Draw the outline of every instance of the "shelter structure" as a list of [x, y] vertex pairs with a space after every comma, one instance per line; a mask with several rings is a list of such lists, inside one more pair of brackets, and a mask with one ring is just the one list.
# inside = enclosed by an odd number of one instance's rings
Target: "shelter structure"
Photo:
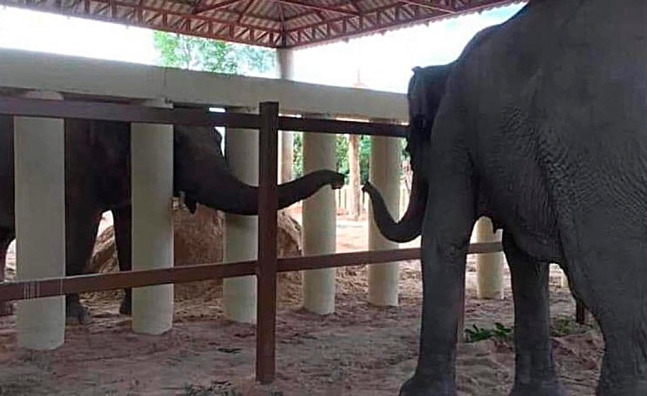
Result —
[[520, 0], [38, 0], [0, 0], [1, 4], [72, 16], [94, 19], [213, 39], [274, 48], [292, 48], [352, 38], [367, 34], [382, 32], [410, 25], [428, 22], [514, 3], [520, 3]]
[[[378, 33], [410, 25], [429, 22], [517, 2], [513, 0], [36, 0], [0, 0], [0, 5], [10, 6], [253, 45], [277, 48], [281, 80], [294, 79], [293, 49]], [[206, 77], [197, 73], [186, 74], [170, 70], [164, 72], [127, 67], [135, 74], [118, 74], [111, 65], [100, 78], [88, 78], [86, 87], [74, 81], [85, 73], [97, 76], [100, 65], [91, 70], [75, 69], [75, 76], [56, 66], [58, 61], [32, 63], [17, 53], [3, 58], [3, 66], [0, 70], [0, 86], [33, 90], [29, 95], [49, 97], [77, 86], [77, 92], [88, 93], [91, 85], [108, 92], [115, 86], [105, 79], [112, 74], [118, 79], [137, 75], [136, 81], [150, 81], [150, 95], [135, 95], [148, 106], [167, 107], [182, 101], [182, 92], [192, 97]], [[154, 180], [145, 175], [157, 174], [156, 184], [140, 190], [133, 185], [133, 223], [156, 224], [155, 229], [141, 228], [133, 242], [133, 261], [154, 262], [159, 269], [172, 266], [172, 246], [170, 214], [164, 210], [172, 194], [172, 147], [169, 143], [169, 129], [142, 124], [138, 127], [144, 132], [132, 142], [134, 147], [151, 151], [133, 167], [133, 180]], [[303, 102], [303, 97], [324, 98], [327, 91], [322, 87], [293, 84], [282, 85], [260, 79], [220, 78], [219, 87], [240, 83], [239, 89], [231, 86], [225, 92], [236, 93], [237, 100], [219, 101], [229, 112], [247, 112], [251, 109], [243, 103], [258, 103], [269, 91], [282, 104]], [[26, 339], [22, 344], [33, 349], [49, 349], [62, 343], [61, 298], [50, 301], [44, 300], [18, 311]], [[334, 253], [335, 201], [331, 191], [325, 189], [312, 197], [304, 214], [304, 247], [307, 254]], [[133, 323], [136, 331], [158, 335], [171, 327], [172, 289], [167, 286], [152, 286], [135, 294]], [[304, 299], [309, 310], [319, 313], [334, 312], [334, 277], [329, 271], [306, 276]], [[334, 135], [309, 133], [304, 136], [304, 161], [306, 169], [334, 168]], [[257, 314], [244, 307], [255, 307], [255, 277], [234, 280], [226, 289], [234, 304], [225, 310], [235, 320], [253, 322]], [[255, 240], [241, 240], [257, 234], [257, 222], [232, 218], [231, 223], [239, 232], [231, 235], [239, 240], [227, 242], [229, 259], [254, 259], [246, 247], [257, 245]], [[397, 305], [397, 291], [392, 288], [398, 272], [390, 266], [376, 272], [376, 285], [384, 285], [385, 291], [373, 290], [371, 299], [382, 305]], [[38, 179], [62, 180], [62, 150], [48, 152], [42, 169], [56, 169], [55, 178], [40, 174], [38, 169], [29, 169], [16, 177], [16, 185]], [[252, 134], [231, 133], [238, 136], [227, 142], [231, 153], [258, 153], [258, 138]], [[234, 164], [234, 171], [249, 182], [258, 180], [258, 159], [252, 160]], [[62, 125], [49, 123], [46, 128], [56, 132], [39, 137], [41, 143], [61, 148], [63, 132]], [[399, 172], [374, 172], [377, 186], [399, 185]], [[398, 139], [381, 139], [373, 145], [395, 158], [399, 148]], [[41, 155], [26, 144], [17, 146], [16, 155], [28, 159]], [[38, 227], [21, 226], [20, 222], [29, 223], [29, 207], [16, 211], [19, 230]], [[43, 238], [37, 235], [21, 235], [25, 248], [40, 244]], [[341, 112], [309, 110], [303, 117], [326, 118]], [[282, 138], [283, 158], [292, 150], [291, 134], [283, 133]], [[35, 313], [50, 310], [53, 303], [57, 314], [47, 324]], [[43, 195], [43, 202], [57, 202], [57, 210], [62, 211], [62, 191], [53, 198]], [[343, 107], [343, 98], [321, 103], [319, 107]], [[64, 263], [65, 253], [61, 251], [59, 255], [48, 255], [49, 262]], [[35, 273], [19, 271], [19, 278], [50, 274], [38, 272], [35, 266]], [[61, 218], [53, 218], [41, 227], [60, 226]], [[386, 114], [370, 114], [371, 119], [394, 119]], [[148, 90], [140, 82], [124, 90]], [[172, 89], [171, 84], [180, 75], [185, 82]], [[157, 210], [149, 210], [151, 201], [159, 202]], [[251, 101], [241, 99], [257, 93], [259, 97]], [[153, 245], [157, 246], [158, 256], [151, 255]], [[388, 112], [389, 107], [382, 104], [378, 108]], [[49, 334], [48, 338], [37, 332], [35, 328]], [[147, 269], [134, 262], [134, 269]], [[35, 262], [46, 258], [34, 257], [29, 259]], [[155, 89], [162, 80], [164, 89]], [[254, 88], [253, 84], [273, 89]], [[18, 215], [25, 212], [25, 220]], [[130, 96], [121, 92], [118, 96]]]

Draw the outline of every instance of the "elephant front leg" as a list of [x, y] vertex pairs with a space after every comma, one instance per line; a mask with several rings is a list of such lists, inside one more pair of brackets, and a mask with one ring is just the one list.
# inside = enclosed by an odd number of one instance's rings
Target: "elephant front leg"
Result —
[[549, 265], [538, 261], [530, 257], [518, 248], [509, 234], [504, 234], [503, 243], [505, 254], [510, 267], [514, 302], [515, 324], [514, 338], [516, 355], [515, 366], [515, 382], [510, 396], [557, 396], [566, 395], [566, 391], [557, 376], [552, 356], [552, 351], [550, 335], [549, 292]]
[[[131, 206], [120, 208], [112, 211], [114, 220], [114, 227], [119, 266], [120, 271], [130, 271], [132, 267], [131, 252]], [[124, 289], [124, 297], [120, 306], [119, 313], [126, 315], [131, 315], [132, 311], [132, 297], [131, 288]]]
[[[14, 231], [8, 229], [0, 228], [0, 283], [5, 280], [6, 262], [6, 254], [8, 249], [11, 242], [15, 237]], [[0, 317], [5, 316], [12, 315], [14, 311], [14, 304], [11, 302], [0, 302]]]
[[423, 236], [422, 251], [423, 299], [422, 321], [418, 364], [414, 376], [403, 385], [400, 391], [400, 396], [456, 396], [455, 370], [456, 360], [456, 345], [463, 312], [465, 276], [465, 264], [469, 238], [462, 238], [458, 245], [442, 240], [438, 237], [427, 238]]
[[[69, 205], [66, 223], [66, 253], [67, 257], [66, 272], [66, 276], [75, 276], [85, 273], [92, 254], [101, 217], [101, 212], [97, 210]], [[66, 320], [67, 324], [88, 324], [91, 320], [91, 316], [89, 310], [81, 304], [79, 294], [66, 294]]]

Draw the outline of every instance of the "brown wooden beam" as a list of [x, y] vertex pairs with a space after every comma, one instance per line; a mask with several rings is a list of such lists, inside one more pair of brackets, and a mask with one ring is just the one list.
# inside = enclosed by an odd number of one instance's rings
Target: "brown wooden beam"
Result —
[[279, 106], [277, 102], [260, 103], [260, 113], [261, 125], [259, 139], [259, 177], [258, 212], [258, 260], [256, 268], [257, 278], [257, 295], [258, 303], [256, 341], [256, 379], [262, 384], [268, 384], [274, 381], [275, 373], [275, 355], [276, 307], [277, 263], [277, 227], [278, 193], [277, 179], [278, 169], [278, 156]]
[[[196, 281], [254, 275], [256, 261], [248, 261], [233, 263], [214, 263], [150, 270], [137, 270], [115, 273], [83, 275], [60, 278], [8, 282], [0, 283], [0, 301], [7, 301], [57, 296], [65, 294], [112, 290], [127, 288]], [[411, 260], [420, 259], [420, 248], [368, 251], [315, 256], [280, 258], [277, 263], [277, 272], [287, 272], [304, 270]], [[474, 254], [498, 252], [502, 250], [501, 243], [478, 243], [470, 245], [469, 253]]]
[[[153, 123], [198, 126], [221, 126], [236, 128], [258, 129], [260, 125], [259, 116], [255, 114], [231, 113], [215, 113], [204, 110], [184, 109], [169, 109], [146, 107], [137, 105], [80, 101], [56, 101], [37, 99], [29, 99], [0, 96], [0, 114], [34, 117], [57, 118], [67, 118], [145, 123]], [[406, 126], [397, 124], [321, 119], [307, 119], [292, 117], [279, 117], [279, 126], [281, 130], [344, 134], [358, 134], [380, 136], [402, 137], [406, 136]]]
[[229, 264], [208, 264], [187, 266], [150, 270], [135, 270], [124, 272], [84, 275], [60, 278], [18, 281], [0, 283], [0, 301], [11, 301], [65, 295], [66, 294], [113, 290], [128, 288], [175, 283], [180, 283], [243, 276], [254, 275], [256, 261], [247, 261]]
[[194, 7], [194, 8], [191, 13], [195, 15], [209, 11], [213, 11], [228, 7], [229, 6], [237, 3], [241, 1], [242, 0], [226, 0], [228, 1], [224, 1], [206, 6], [200, 6]]
[[57, 101], [37, 99], [26, 99], [0, 96], [0, 114], [50, 118], [67, 118], [144, 123], [153, 123], [198, 126], [227, 126], [234, 128], [258, 129], [259, 125], [258, 115], [252, 114], [230, 113], [217, 113], [204, 110], [182, 109], [169, 109], [146, 107], [142, 106], [111, 103], [102, 103], [82, 101]]
[[248, 2], [245, 7], [239, 15], [237, 19], [237, 23], [240, 23], [245, 16], [247, 16], [247, 14], [252, 5], [254, 4], [255, 0], [248, 0]]
[[291, 117], [280, 117], [279, 125], [281, 130], [324, 133], [345, 134], [353, 134], [377, 136], [405, 137], [407, 126], [398, 124], [380, 123], [336, 120], [316, 119], [310, 119]]

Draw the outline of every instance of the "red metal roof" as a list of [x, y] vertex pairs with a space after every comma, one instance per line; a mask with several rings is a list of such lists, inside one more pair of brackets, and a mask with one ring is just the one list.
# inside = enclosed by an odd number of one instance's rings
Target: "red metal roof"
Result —
[[66, 15], [100, 20], [228, 41], [269, 47], [288, 48], [344, 39], [453, 16], [517, 2], [520, 0], [0, 0], [0, 4]]

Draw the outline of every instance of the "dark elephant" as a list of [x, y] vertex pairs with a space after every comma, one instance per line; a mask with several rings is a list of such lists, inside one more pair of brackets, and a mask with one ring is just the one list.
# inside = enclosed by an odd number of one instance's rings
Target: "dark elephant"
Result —
[[[111, 211], [113, 215], [120, 270], [131, 270], [130, 123], [65, 119], [65, 151], [66, 249], [67, 253], [66, 274], [70, 276], [84, 273], [92, 253], [102, 212]], [[214, 128], [174, 126], [174, 191], [176, 196], [183, 195], [189, 210], [194, 211], [196, 203], [233, 214], [248, 215], [257, 214], [257, 188], [243, 183], [232, 174], [221, 151], [221, 137]], [[13, 118], [4, 116], [0, 118], [0, 276], [4, 277], [6, 249], [15, 236], [14, 223], [14, 173]], [[344, 183], [344, 175], [328, 170], [320, 170], [279, 186], [279, 208], [284, 208], [313, 194], [326, 185], [339, 189]], [[90, 318], [87, 309], [81, 305], [78, 294], [66, 295], [66, 307], [68, 322], [85, 322]], [[128, 288], [120, 309], [120, 313], [129, 314], [131, 294]], [[0, 306], [0, 314], [11, 313], [11, 305]]]
[[503, 247], [511, 269], [515, 311], [515, 379], [511, 394], [521, 396], [565, 395], [565, 391], [556, 374], [549, 333], [548, 262], [558, 263], [567, 274], [573, 295], [591, 311], [603, 331], [605, 349], [597, 391], [598, 395], [638, 396], [647, 394], [647, 75], [646, 48], [647, 3], [643, 0], [604, 1], [600, 0], [531, 0], [517, 15], [499, 26], [487, 29], [475, 37], [452, 65], [417, 70], [409, 87], [410, 124], [409, 145], [416, 183], [407, 212], [399, 222], [393, 221], [374, 186], [365, 186], [374, 203], [374, 218], [386, 237], [403, 242], [422, 234], [423, 304], [419, 356], [415, 374], [402, 386], [400, 395], [456, 395], [455, 370], [457, 336], [465, 273], [465, 261], [474, 222], [481, 216], [490, 217], [503, 232]]

